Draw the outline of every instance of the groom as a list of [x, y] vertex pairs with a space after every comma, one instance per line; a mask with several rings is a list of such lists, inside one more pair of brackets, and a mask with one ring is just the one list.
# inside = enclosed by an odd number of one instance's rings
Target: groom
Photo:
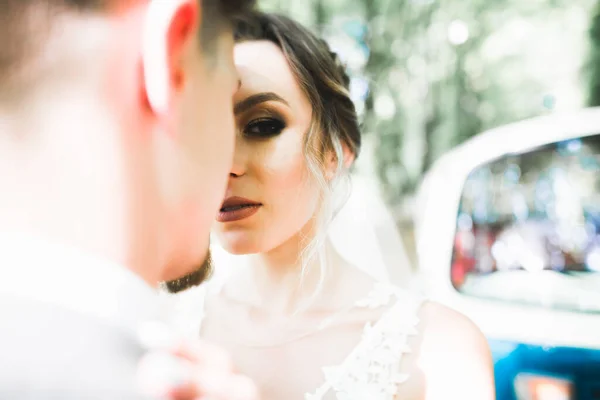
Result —
[[[158, 388], [151, 375], [139, 379], [140, 387], [135, 385], [144, 348], [139, 328], [157, 317], [156, 286], [159, 281], [176, 279], [193, 271], [206, 259], [209, 228], [222, 200], [233, 153], [234, 135], [231, 97], [239, 85], [232, 59], [231, 19], [251, 6], [244, 0], [4, 0], [0, 2], [0, 34], [7, 39], [0, 49], [0, 328], [0, 399], [134, 399], [142, 389], [156, 396], [169, 389], [171, 397], [252, 398], [252, 386], [235, 374], [222, 354], [202, 343], [173, 349], [173, 353], [195, 362], [195, 370], [187, 364], [176, 364], [186, 370], [170, 388]], [[143, 370], [148, 373], [162, 367], [167, 373], [174, 358], [161, 357], [163, 364]]]

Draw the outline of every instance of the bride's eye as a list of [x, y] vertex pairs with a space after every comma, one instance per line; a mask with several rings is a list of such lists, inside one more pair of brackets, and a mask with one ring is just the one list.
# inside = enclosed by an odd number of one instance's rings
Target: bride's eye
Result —
[[244, 130], [244, 135], [251, 137], [262, 138], [269, 138], [277, 135], [281, 133], [285, 127], [285, 123], [277, 119], [273, 118], [259, 118], [261, 119], [256, 119], [247, 124]]

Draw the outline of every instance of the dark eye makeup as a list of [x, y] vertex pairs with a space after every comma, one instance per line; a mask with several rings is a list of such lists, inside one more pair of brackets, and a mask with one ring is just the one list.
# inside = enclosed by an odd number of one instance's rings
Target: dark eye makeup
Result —
[[246, 137], [253, 138], [257, 138], [261, 139], [266, 138], [270, 138], [278, 135], [286, 128], [285, 122], [278, 118], [272, 117], [260, 117], [262, 118], [257, 118], [249, 122], [245, 127], [243, 132]]

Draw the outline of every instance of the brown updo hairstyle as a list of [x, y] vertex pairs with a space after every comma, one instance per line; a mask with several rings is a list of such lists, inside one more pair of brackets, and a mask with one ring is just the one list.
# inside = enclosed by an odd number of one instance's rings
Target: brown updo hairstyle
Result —
[[[299, 23], [283, 15], [253, 11], [234, 20], [234, 35], [237, 43], [249, 41], [270, 41], [281, 49], [296, 80], [312, 106], [312, 120], [304, 141], [304, 153], [310, 173], [322, 189], [322, 195], [316, 230], [304, 247], [302, 252], [303, 264], [305, 268], [313, 257], [320, 255], [323, 275], [325, 262], [322, 243], [326, 235], [328, 225], [336, 211], [337, 206], [334, 197], [334, 190], [343, 181], [349, 183], [348, 167], [359, 154], [361, 143], [361, 134], [354, 104], [350, 97], [349, 88], [350, 79], [337, 55], [329, 48], [328, 44]], [[337, 170], [333, 179], [325, 176], [325, 162], [332, 153], [336, 156]], [[352, 160], [344, 160], [344, 148], [350, 153]]]

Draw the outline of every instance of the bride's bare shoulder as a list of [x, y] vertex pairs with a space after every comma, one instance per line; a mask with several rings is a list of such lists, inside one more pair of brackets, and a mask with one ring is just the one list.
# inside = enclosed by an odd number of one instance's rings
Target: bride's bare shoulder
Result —
[[425, 301], [422, 306], [420, 312], [421, 325], [423, 326], [423, 333], [440, 340], [448, 339], [449, 334], [460, 334], [460, 337], [465, 337], [465, 335], [469, 335], [471, 339], [478, 338], [484, 340], [480, 330], [470, 319], [463, 314], [439, 303], [432, 301]]
[[[433, 391], [431, 398], [494, 399], [493, 364], [487, 341], [481, 331], [469, 318], [462, 314], [438, 303], [426, 301], [420, 309], [420, 329], [421, 335], [417, 363], [425, 375], [428, 383], [428, 390]], [[432, 395], [437, 392], [439, 396]]]

